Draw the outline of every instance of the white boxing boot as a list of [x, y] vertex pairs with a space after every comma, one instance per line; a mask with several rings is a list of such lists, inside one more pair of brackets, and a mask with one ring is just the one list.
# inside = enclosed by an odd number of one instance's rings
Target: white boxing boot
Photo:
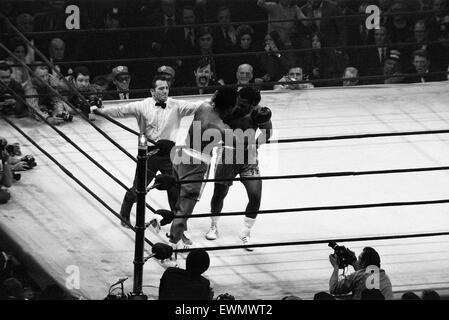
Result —
[[219, 217], [212, 217], [211, 220], [211, 226], [205, 237], [206, 237], [207, 240], [216, 240], [218, 237], [218, 223]]
[[[240, 239], [243, 243], [243, 245], [249, 245], [253, 243], [251, 243], [250, 232], [252, 227], [254, 226], [256, 219], [245, 217], [244, 218], [244, 227], [242, 231], [240, 232], [239, 237]], [[253, 251], [255, 249], [251, 248], [245, 248], [245, 250], [249, 251]]]

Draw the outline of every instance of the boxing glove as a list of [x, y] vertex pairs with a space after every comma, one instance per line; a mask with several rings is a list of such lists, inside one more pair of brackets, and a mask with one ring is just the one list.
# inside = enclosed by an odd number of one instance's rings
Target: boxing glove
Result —
[[271, 115], [272, 115], [271, 111], [268, 107], [264, 107], [258, 106], [251, 112], [251, 118], [254, 123], [258, 124], [262, 124], [267, 122], [271, 119]]

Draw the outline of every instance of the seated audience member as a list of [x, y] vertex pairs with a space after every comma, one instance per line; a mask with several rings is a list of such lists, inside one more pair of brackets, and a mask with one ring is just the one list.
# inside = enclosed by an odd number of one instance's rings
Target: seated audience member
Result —
[[295, 90], [302, 89], [311, 88], [315, 87], [312, 84], [308, 83], [301, 83], [289, 84], [289, 82], [297, 81], [301, 81], [304, 80], [303, 72], [302, 68], [298, 67], [293, 67], [289, 69], [288, 74], [283, 77], [278, 81], [280, 82], [284, 82], [287, 84], [282, 84], [274, 85], [274, 90]]
[[[81, 93], [84, 98], [88, 100], [96, 98], [99, 96], [97, 90], [91, 85], [90, 80], [90, 72], [88, 68], [84, 66], [79, 66], [74, 68], [72, 77], [70, 77], [76, 89]], [[83, 101], [79, 96], [72, 92], [72, 96], [69, 98], [69, 102], [76, 108], [80, 111], [85, 113], [89, 113], [90, 109]], [[68, 111], [72, 114], [75, 113], [72, 109]]]
[[[50, 41], [48, 50], [49, 52], [49, 59], [55, 67], [56, 70], [60, 72], [64, 76], [68, 76], [73, 71], [71, 67], [65, 64], [61, 64], [59, 63], [67, 61], [66, 54], [66, 47], [65, 43], [62, 39], [58, 38], [54, 38]], [[51, 73], [56, 77], [57, 75], [55, 71], [51, 69]]]
[[167, 268], [161, 278], [159, 289], [159, 300], [209, 300], [213, 299], [213, 291], [210, 286], [210, 281], [201, 275], [209, 268], [210, 260], [208, 253], [204, 250], [200, 249], [193, 249], [188, 255], [186, 261], [186, 270], [174, 267]]
[[34, 61], [34, 56], [31, 58], [29, 55], [29, 47], [19, 38], [12, 38], [9, 42], [9, 49], [15, 57], [11, 56], [6, 58], [6, 63], [11, 65], [12, 78], [22, 86], [29, 80], [30, 76], [28, 70], [24, 67], [18, 64], [22, 63], [29, 64]]
[[11, 66], [4, 62], [5, 61], [0, 61], [0, 82], [3, 84], [0, 87], [0, 113], [4, 115], [15, 115], [21, 117], [27, 115], [27, 109], [24, 103], [17, 99], [8, 89], [13, 90], [18, 96], [24, 97], [25, 92], [21, 84], [16, 81], [12, 78], [12, 71]]
[[198, 94], [203, 94], [214, 93], [216, 89], [210, 87], [221, 85], [214, 80], [214, 73], [211, 66], [209, 59], [201, 59], [198, 63], [196, 68], [194, 72], [194, 76], [195, 78], [194, 82], [186, 85], [192, 87], [196, 86], [198, 88], [184, 92], [184, 94], [191, 94], [189, 95]]
[[[0, 204], [4, 204], [8, 202], [11, 197], [10, 193], [6, 188], [11, 187], [13, 179], [13, 175], [11, 167], [9, 163], [9, 155], [5, 150], [7, 143], [6, 139], [0, 137], [0, 155], [1, 159], [0, 164]], [[7, 260], [5, 260], [5, 266]]]
[[355, 300], [361, 300], [363, 290], [367, 289], [366, 285], [367, 279], [371, 274], [370, 270], [377, 270], [376, 276], [377, 274], [379, 277], [379, 289], [386, 300], [393, 300], [392, 286], [389, 277], [386, 275], [385, 270], [381, 269], [380, 256], [372, 247], [365, 247], [357, 260], [353, 265], [355, 272], [346, 276], [339, 280], [339, 268], [335, 254], [330, 254], [329, 259], [334, 269], [329, 282], [329, 291], [331, 294], [338, 295], [347, 294], [352, 292], [352, 298]]
[[400, 52], [397, 50], [391, 50], [389, 57], [384, 61], [384, 77], [385, 75], [384, 84], [403, 83], [404, 81], [404, 76], [402, 76], [402, 70], [400, 60]]
[[401, 300], [421, 300], [421, 299], [418, 295], [411, 291], [407, 291], [409, 292], [405, 292], [401, 297]]
[[217, 22], [223, 25], [217, 27], [214, 34], [214, 40], [215, 51], [218, 53], [228, 53], [233, 51], [233, 49], [237, 43], [237, 32], [233, 25], [224, 25], [231, 22], [231, 11], [229, 7], [225, 6], [222, 6], [217, 9]]
[[133, 98], [130, 92], [130, 84], [132, 79], [127, 66], [117, 66], [112, 69], [112, 90], [116, 90], [112, 95], [112, 100], [127, 100]]
[[386, 24], [388, 29], [388, 32], [390, 36], [390, 40], [394, 43], [404, 42], [408, 40], [412, 36], [413, 32], [413, 28], [410, 17], [406, 15], [400, 14], [401, 13], [409, 11], [406, 1], [395, 0], [390, 8], [390, 12], [392, 15], [388, 16]]
[[68, 112], [68, 108], [61, 99], [61, 98], [54, 94], [47, 85], [60, 93], [66, 90], [66, 87], [64, 83], [57, 80], [54, 76], [50, 74], [47, 66], [43, 65], [37, 65], [33, 67], [34, 73], [33, 78], [28, 83], [25, 88], [25, 92], [28, 97], [26, 100], [28, 104], [31, 108], [30, 112], [35, 115], [36, 120], [42, 120], [34, 114], [39, 114], [46, 119], [53, 125], [58, 125], [66, 121], [71, 121]]
[[229, 67], [224, 69], [222, 76], [226, 83], [232, 83], [235, 78], [235, 72], [234, 67], [244, 64], [248, 64], [252, 66], [254, 70], [254, 76], [259, 77], [264, 75], [264, 71], [262, 66], [261, 66], [256, 54], [250, 54], [250, 52], [258, 51], [257, 50], [254, 45], [254, 31], [252, 27], [248, 25], [240, 25], [237, 29], [237, 44], [233, 50], [236, 53], [246, 53], [245, 55], [229, 57], [225, 59], [228, 61], [226, 62]]
[[92, 87], [98, 92], [99, 96], [101, 96], [102, 100], [111, 100], [113, 99], [112, 95], [107, 92], [112, 81], [110, 79], [109, 75], [101, 75], [94, 77], [94, 78], [92, 82]]
[[357, 69], [353, 67], [349, 67], [345, 68], [342, 79], [343, 79], [343, 86], [356, 86], [359, 82], [359, 80], [354, 78], [358, 78], [359, 77], [359, 73]]
[[422, 300], [441, 300], [441, 298], [439, 294], [434, 290], [430, 289], [426, 290], [423, 290], [422, 295]]
[[446, 80], [445, 74], [428, 74], [437, 71], [433, 67], [430, 60], [427, 52], [423, 50], [416, 50], [413, 54], [413, 65], [415, 70], [411, 71], [416, 73], [416, 75], [410, 76], [407, 82], [410, 83], [419, 83], [441, 81]]
[[321, 48], [328, 46], [323, 41], [320, 33], [313, 33], [311, 37], [311, 45], [313, 50], [309, 55], [307, 63], [308, 67], [305, 73], [310, 75], [309, 78], [315, 86], [320, 87], [330, 85], [339, 85], [338, 81], [318, 81], [324, 79], [337, 78], [341, 76], [348, 61], [348, 56], [336, 50], [321, 50]]
[[[166, 76], [168, 82], [170, 87], [170, 89], [175, 85], [176, 79], [176, 74], [175, 69], [170, 66], [166, 66], [164, 65], [157, 68], [157, 72]], [[170, 93], [172, 94], [171, 90]]]
[[293, 64], [292, 62], [294, 61], [289, 54], [281, 53], [280, 50], [284, 50], [285, 48], [276, 31], [268, 33], [265, 37], [264, 48], [265, 52], [257, 56], [260, 64], [266, 72], [262, 78], [264, 82], [269, 82], [275, 81], [279, 79], [288, 72], [289, 66]]
[[236, 80], [237, 80], [236, 84], [239, 85], [238, 90], [242, 88], [240, 85], [245, 85], [251, 83], [252, 83], [253, 77], [253, 68], [251, 65], [247, 64], [243, 64], [238, 66], [236, 73]]
[[[290, 47], [291, 43], [290, 36], [290, 30], [295, 26], [295, 20], [305, 19], [306, 17], [302, 10], [291, 0], [281, 0], [278, 2], [272, 1], [258, 0], [256, 4], [267, 12], [269, 22], [268, 27], [268, 32], [276, 31], [279, 35], [282, 42], [285, 47]], [[302, 20], [301, 23], [305, 26], [310, 26], [310, 22]], [[276, 22], [276, 20], [291, 20], [289, 21], [282, 21]]]
[[214, 45], [214, 39], [212, 30], [208, 27], [200, 27], [197, 32], [197, 39], [198, 47], [196, 55], [204, 55], [203, 59], [204, 58], [209, 60], [210, 65], [215, 77], [219, 83], [223, 84], [225, 83], [221, 76], [222, 70], [229, 67], [224, 63], [228, 60], [219, 58], [216, 58], [205, 55], [215, 54]]

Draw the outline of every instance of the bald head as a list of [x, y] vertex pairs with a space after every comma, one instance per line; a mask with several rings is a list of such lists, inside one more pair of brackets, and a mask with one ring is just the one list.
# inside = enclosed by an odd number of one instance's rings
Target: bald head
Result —
[[65, 44], [63, 40], [59, 38], [53, 38], [50, 43], [49, 47], [49, 51], [50, 57], [54, 59], [55, 60], [61, 60], [64, 58], [65, 48]]
[[238, 85], [239, 84], [246, 84], [250, 82], [252, 80], [253, 76], [253, 68], [251, 65], [247, 64], [243, 64], [238, 67], [236, 75]]

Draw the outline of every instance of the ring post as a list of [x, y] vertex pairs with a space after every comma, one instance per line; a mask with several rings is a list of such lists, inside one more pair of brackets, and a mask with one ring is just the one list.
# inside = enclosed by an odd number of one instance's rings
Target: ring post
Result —
[[134, 274], [133, 291], [130, 299], [139, 300], [147, 300], [147, 296], [142, 293], [142, 286], [144, 259], [144, 250], [145, 228], [145, 203], [147, 179], [147, 160], [148, 156], [147, 151], [147, 140], [145, 135], [141, 134], [138, 139], [137, 173], [137, 189], [136, 187], [137, 199], [136, 223], [135, 230], [135, 245], [134, 268]]

